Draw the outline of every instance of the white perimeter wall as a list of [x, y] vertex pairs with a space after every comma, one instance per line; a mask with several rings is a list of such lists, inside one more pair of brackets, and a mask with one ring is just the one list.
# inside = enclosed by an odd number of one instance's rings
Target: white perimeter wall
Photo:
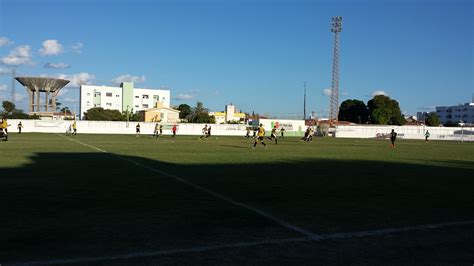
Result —
[[[101, 121], [77, 121], [77, 130], [78, 134], [84, 133], [91, 134], [135, 134], [135, 128], [138, 122], [129, 122], [127, 127], [127, 122]], [[65, 133], [69, 126], [72, 125], [73, 121], [63, 120], [52, 120], [47, 121], [39, 120], [21, 120], [11, 119], [8, 120], [9, 128], [8, 127], [9, 133], [17, 132], [17, 126], [20, 120], [23, 126], [22, 132], [58, 133]], [[212, 128], [211, 133], [213, 135], [245, 136], [246, 132], [246, 125], [238, 125], [230, 124], [220, 125], [210, 124]], [[177, 135], [201, 135], [204, 124], [178, 124]], [[156, 123], [150, 122], [139, 122], [141, 127], [141, 134], [153, 134]], [[167, 135], [171, 135], [171, 129], [174, 124], [164, 124], [164, 130], [163, 134]]]
[[438, 127], [416, 126], [376, 126], [367, 125], [363, 126], [338, 126], [336, 133], [336, 137], [341, 138], [375, 138], [383, 134], [389, 134], [393, 128], [398, 133], [397, 138], [408, 139], [424, 139], [426, 130], [430, 131], [430, 140], [461, 140], [461, 136], [464, 141], [474, 141], [473, 127]]
[[[463, 141], [474, 141], [474, 128], [470, 127], [435, 127], [413, 126], [338, 126], [336, 133], [336, 137], [341, 138], [375, 138], [379, 135], [390, 133], [392, 127], [398, 134], [398, 138], [405, 139], [424, 139], [424, 134], [427, 128], [431, 135], [430, 140], [461, 140], [461, 133], [464, 132]], [[77, 128], [78, 134], [84, 133], [93, 134], [135, 134], [135, 127], [138, 122], [129, 122], [127, 127], [127, 122], [99, 121], [77, 121]], [[65, 133], [68, 127], [72, 125], [73, 121], [63, 120], [21, 120], [23, 127], [22, 132], [61, 133]], [[210, 124], [212, 128], [211, 135], [245, 136], [246, 132], [246, 125], [232, 124], [224, 124], [220, 125], [214, 124]], [[201, 135], [204, 124], [178, 124], [178, 135]], [[140, 122], [142, 134], [153, 134], [155, 123], [149, 122]], [[17, 132], [17, 126], [20, 120], [14, 119], [8, 120], [9, 128], [9, 132], [13, 133]], [[171, 134], [172, 124], [164, 124], [164, 135]], [[265, 126], [268, 135], [272, 128]], [[295, 130], [299, 129], [300, 125], [298, 125]]]

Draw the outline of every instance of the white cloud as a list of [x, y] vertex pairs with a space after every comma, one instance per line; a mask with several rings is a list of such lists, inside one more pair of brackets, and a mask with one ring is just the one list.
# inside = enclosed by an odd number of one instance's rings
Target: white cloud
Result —
[[71, 47], [73, 51], [74, 52], [79, 54], [82, 53], [81, 49], [82, 49], [84, 45], [82, 44], [84, 43], [78, 42], [75, 44], [71, 46], [73, 47]]
[[63, 48], [61, 44], [56, 40], [47, 40], [42, 43], [42, 48], [39, 49], [39, 53], [44, 56], [57, 55], [63, 52]]
[[11, 74], [12, 71], [8, 69], [2, 68], [0, 68], [0, 74]]
[[71, 67], [69, 66], [71, 65], [61, 62], [57, 62], [59, 63], [47, 63], [43, 66], [46, 68], [55, 69], [63, 69]]
[[32, 64], [31, 57], [31, 50], [29, 45], [23, 45], [15, 48], [10, 52], [8, 56], [2, 57], [0, 60], [3, 64], [13, 66]]
[[50, 75], [44, 74], [39, 76], [44, 77], [51, 77], [61, 79], [65, 79], [71, 81], [65, 86], [68, 87], [78, 87], [81, 85], [90, 85], [95, 80], [95, 76], [91, 74], [84, 72], [80, 73], [72, 74], [71, 75], [65, 74]]
[[77, 87], [81, 85], [88, 85], [92, 84], [92, 81], [95, 80], [95, 76], [91, 74], [83, 72], [81, 73], [79, 73], [71, 75], [59, 75], [58, 78], [62, 78], [65, 79], [70, 80], [70, 83], [67, 85]]
[[332, 89], [330, 88], [325, 88], [327, 89], [324, 89], [323, 93], [325, 94], [323, 95], [330, 96], [331, 96], [332, 92]]
[[112, 79], [112, 83], [115, 85], [119, 85], [123, 82], [132, 82], [137, 83], [144, 82], [145, 80], [145, 76], [133, 76], [129, 74], [124, 74]]
[[176, 100], [190, 100], [195, 98], [197, 96], [193, 94], [179, 93], [181, 94], [179, 94], [173, 98]]
[[0, 92], [8, 90], [7, 89], [7, 85], [3, 84], [4, 85], [0, 85]]
[[5, 37], [0, 37], [0, 47], [7, 46], [12, 44], [14, 43], [7, 38]]
[[373, 92], [372, 95], [372, 96], [381, 95], [387, 96], [387, 93], [383, 90], [377, 90]]

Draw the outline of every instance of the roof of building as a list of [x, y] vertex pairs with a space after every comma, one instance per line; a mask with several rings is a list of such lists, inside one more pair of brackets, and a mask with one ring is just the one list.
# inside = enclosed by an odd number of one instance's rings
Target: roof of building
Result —
[[149, 108], [141, 111], [147, 112], [151, 112], [163, 110], [163, 109], [166, 110], [179, 113], [181, 111], [171, 108], [165, 107], [161, 106], [163, 107]]

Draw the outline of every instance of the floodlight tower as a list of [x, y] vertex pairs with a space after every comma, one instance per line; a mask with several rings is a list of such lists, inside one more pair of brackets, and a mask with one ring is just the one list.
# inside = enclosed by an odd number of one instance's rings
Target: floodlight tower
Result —
[[303, 118], [305, 121], [306, 117], [306, 80], [304, 83], [304, 107]]
[[334, 34], [334, 44], [332, 76], [331, 96], [330, 105], [330, 113], [329, 115], [330, 123], [338, 120], [339, 102], [339, 34], [342, 30], [342, 16], [332, 17], [331, 30]]

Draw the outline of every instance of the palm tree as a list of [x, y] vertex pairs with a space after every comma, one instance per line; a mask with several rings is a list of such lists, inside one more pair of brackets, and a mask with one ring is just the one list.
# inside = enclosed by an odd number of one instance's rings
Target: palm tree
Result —
[[195, 108], [194, 106], [192, 109], [192, 111], [190, 117], [191, 118], [190, 121], [193, 122], [203, 122], [205, 123], [208, 122], [203, 120], [208, 120], [209, 116], [208, 114], [209, 110], [209, 109], [204, 107], [202, 102], [198, 101]]

